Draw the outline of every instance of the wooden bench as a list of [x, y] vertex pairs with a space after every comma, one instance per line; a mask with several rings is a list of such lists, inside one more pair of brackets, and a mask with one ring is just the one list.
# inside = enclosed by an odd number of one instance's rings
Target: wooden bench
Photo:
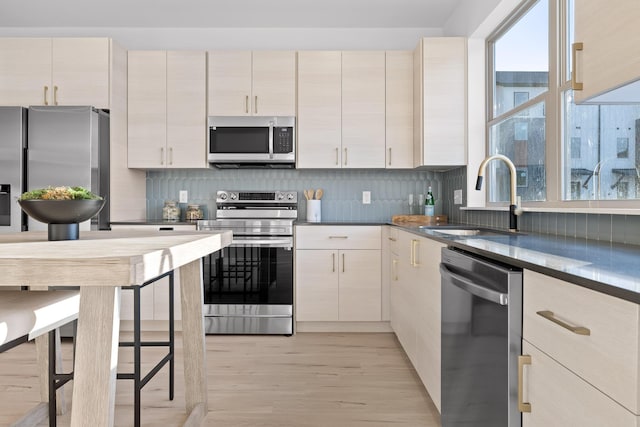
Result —
[[[33, 425], [45, 418], [48, 411], [50, 426], [56, 426], [56, 390], [73, 377], [72, 373], [59, 375], [56, 371], [56, 345], [55, 332], [57, 328], [70, 322], [77, 320], [79, 307], [79, 290], [58, 290], [54, 291], [0, 291], [0, 353], [23, 343], [37, 338], [44, 343], [43, 347], [48, 347], [46, 358], [39, 354], [41, 382], [41, 396], [43, 402], [14, 424], [14, 426], [25, 425]], [[46, 332], [49, 334], [48, 341], [44, 341]]]

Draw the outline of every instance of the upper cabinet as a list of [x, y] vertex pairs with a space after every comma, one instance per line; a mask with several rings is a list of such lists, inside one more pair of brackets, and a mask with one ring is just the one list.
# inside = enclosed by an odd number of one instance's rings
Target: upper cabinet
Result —
[[298, 168], [385, 168], [385, 53], [380, 51], [345, 52], [330, 51], [307, 51], [298, 53]]
[[211, 51], [208, 54], [208, 115], [213, 116], [295, 116], [296, 110], [295, 106], [296, 96], [295, 86], [296, 80], [296, 53], [291, 51]]
[[385, 167], [394, 169], [403, 168], [413, 168], [413, 51], [387, 51], [386, 56], [386, 160]]
[[206, 57], [204, 51], [130, 51], [128, 70], [128, 167], [133, 168], [206, 168]]
[[109, 90], [110, 42], [109, 38], [0, 38], [0, 105], [90, 105], [100, 108], [110, 108]]
[[575, 2], [575, 42], [572, 47], [574, 60], [573, 67], [574, 98], [576, 103], [587, 101], [600, 102], [640, 102], [640, 45], [637, 41], [638, 37], [638, 22], [640, 18], [640, 3], [636, 0], [618, 0], [607, 2], [596, 0], [581, 0]]
[[414, 166], [441, 167], [466, 165], [466, 39], [462, 37], [432, 37], [421, 39], [414, 53]]

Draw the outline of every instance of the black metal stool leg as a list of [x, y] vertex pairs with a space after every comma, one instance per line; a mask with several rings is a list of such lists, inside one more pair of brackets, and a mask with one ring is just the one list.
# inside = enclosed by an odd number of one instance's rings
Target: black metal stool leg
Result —
[[55, 329], [48, 332], [48, 357], [49, 361], [48, 366], [48, 393], [49, 427], [56, 427], [57, 422], [56, 415], [57, 417], [56, 385], [56, 348]]
[[175, 366], [175, 355], [174, 348], [175, 350], [174, 329], [174, 274], [173, 270], [169, 276], [169, 351], [170, 355], [169, 366], [169, 399], [174, 400], [174, 388]]
[[133, 289], [134, 293], [134, 426], [139, 427], [141, 423], [141, 387], [141, 336], [140, 291], [140, 287], [136, 287]]

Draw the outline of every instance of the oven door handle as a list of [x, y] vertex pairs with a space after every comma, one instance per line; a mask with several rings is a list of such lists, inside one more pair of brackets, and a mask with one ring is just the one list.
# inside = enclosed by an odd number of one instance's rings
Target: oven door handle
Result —
[[448, 278], [451, 284], [459, 288], [483, 299], [502, 305], [508, 305], [508, 294], [504, 294], [487, 288], [477, 284], [463, 276], [454, 273], [443, 264], [441, 262], [440, 267], [440, 272], [443, 279]]
[[293, 245], [291, 239], [286, 238], [284, 239], [275, 239], [271, 238], [269, 239], [233, 239], [231, 245], [232, 246], [243, 246], [264, 247], [285, 248], [292, 249]]

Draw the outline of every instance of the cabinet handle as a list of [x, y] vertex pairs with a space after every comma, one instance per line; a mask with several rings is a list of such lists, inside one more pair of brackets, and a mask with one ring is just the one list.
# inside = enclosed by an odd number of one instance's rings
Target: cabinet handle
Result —
[[249, 97], [247, 94], [245, 97], [245, 113], [248, 114], [249, 112]]
[[57, 96], [58, 86], [54, 85], [53, 90], [53, 103], [54, 105], [58, 105]]
[[397, 239], [390, 237], [388, 237], [388, 241], [389, 240], [393, 242], [397, 241]]
[[339, 164], [339, 149], [337, 146], [335, 150], [336, 156], [336, 161], [335, 163], [337, 167]]
[[344, 150], [344, 164], [346, 167], [347, 163], [347, 147], [345, 147]]
[[163, 165], [164, 165], [164, 147], [161, 147], [161, 157], [160, 164]]
[[335, 253], [332, 253], [332, 272], [335, 273]]
[[524, 365], [531, 365], [531, 355], [519, 355], [518, 358], [518, 410], [521, 412], [531, 412], [531, 404], [523, 401], [523, 386], [524, 374], [523, 376]]
[[580, 335], [590, 336], [590, 331], [588, 328], [580, 326], [574, 326], [567, 323], [555, 317], [554, 313], [552, 311], [545, 310], [541, 311], [537, 311], [536, 314], [574, 333]]
[[171, 165], [173, 164], [173, 151], [172, 147], [169, 147], [169, 157], [168, 164]]
[[392, 163], [392, 149], [390, 148], [388, 148], [388, 153], [389, 157], [388, 164], [390, 167]]
[[571, 48], [572, 50], [572, 59], [571, 82], [571, 88], [574, 90], [583, 90], [583, 82], [577, 82], [577, 51], [583, 51], [583, 42], [577, 42], [572, 44]]
[[342, 273], [346, 272], [345, 271], [345, 255], [346, 254], [342, 253]]
[[47, 98], [48, 96], [48, 86], [45, 85], [44, 88], [44, 104], [45, 106], [49, 105], [48, 102]]
[[348, 239], [348, 236], [329, 236], [329, 239]]
[[398, 260], [394, 259], [392, 261], [392, 267], [393, 279], [394, 281], [398, 281], [397, 266]]
[[416, 255], [417, 249], [419, 245], [419, 241], [414, 239], [411, 243], [411, 266], [415, 267], [419, 267], [420, 265], [416, 260]]
[[254, 98], [254, 113], [257, 114], [258, 112], [258, 98], [257, 94]]

